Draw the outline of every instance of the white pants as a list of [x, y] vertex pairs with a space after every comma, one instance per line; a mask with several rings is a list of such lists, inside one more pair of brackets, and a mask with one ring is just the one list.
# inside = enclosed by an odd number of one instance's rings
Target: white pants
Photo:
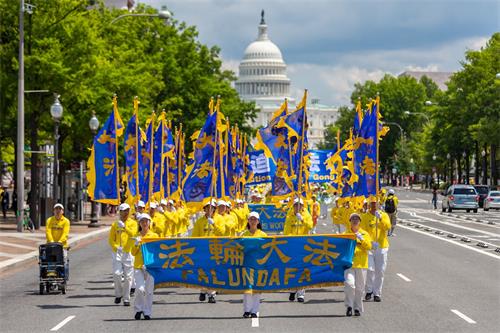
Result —
[[[113, 275], [114, 281], [115, 297], [123, 297], [123, 301], [130, 301], [130, 291], [134, 273], [133, 266], [133, 257], [130, 253], [119, 251], [115, 252], [112, 252], [113, 266]], [[122, 274], [124, 278], [122, 283]]]
[[344, 233], [346, 228], [344, 224], [334, 224], [334, 229], [336, 230], [337, 234], [342, 234]]
[[151, 316], [152, 312], [153, 297], [154, 287], [154, 280], [152, 276], [145, 270], [141, 269], [135, 269], [134, 274], [136, 285], [135, 301], [134, 306], [135, 312], [141, 312], [145, 315]]
[[363, 303], [362, 299], [364, 295], [365, 287], [365, 282], [367, 273], [367, 269], [357, 268], [349, 268], [344, 271], [344, 277], [345, 279], [344, 284], [345, 300], [344, 302], [346, 307], [350, 307], [363, 313]]
[[388, 248], [381, 249], [379, 248], [369, 252], [369, 265], [367, 274], [366, 285], [366, 293], [372, 293], [376, 296], [381, 296], [382, 289], [384, 278], [384, 274], [387, 264], [387, 260]]
[[261, 295], [260, 293], [251, 294], [246, 292], [243, 296], [243, 302], [244, 312], [248, 312], [257, 314], [259, 311]]
[[296, 294], [297, 298], [304, 298], [305, 296], [305, 289], [300, 289], [302, 290], [297, 290]]

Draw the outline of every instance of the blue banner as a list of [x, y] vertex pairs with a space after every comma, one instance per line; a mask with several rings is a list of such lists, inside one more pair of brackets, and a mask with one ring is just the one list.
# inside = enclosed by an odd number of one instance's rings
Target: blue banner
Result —
[[325, 162], [336, 150], [309, 150], [310, 161], [309, 176], [309, 183], [325, 183], [332, 182], [335, 178], [327, 168]]
[[245, 185], [250, 186], [265, 183], [270, 183], [273, 175], [275, 174], [276, 167], [274, 163], [271, 158], [267, 158], [263, 150], [259, 150], [257, 151], [250, 151], [249, 154], [250, 163], [250, 167], [253, 173], [253, 178]]
[[146, 268], [153, 277], [156, 287], [178, 286], [216, 290], [223, 290], [236, 293], [252, 290], [259, 292], [275, 292], [281, 290], [293, 290], [311, 287], [338, 285], [344, 281], [344, 270], [352, 266], [353, 253], [356, 245], [355, 235], [343, 235], [278, 236], [259, 238], [255, 237], [241, 238], [186, 238], [147, 240], [141, 247]]
[[248, 206], [250, 211], [254, 211], [259, 213], [262, 230], [266, 232], [279, 232], [283, 231], [286, 217], [286, 211], [271, 204], [249, 204]]

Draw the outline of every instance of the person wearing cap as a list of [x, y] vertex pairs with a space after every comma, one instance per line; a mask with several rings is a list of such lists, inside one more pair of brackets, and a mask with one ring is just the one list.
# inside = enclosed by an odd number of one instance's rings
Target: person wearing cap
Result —
[[135, 256], [134, 265], [134, 276], [137, 288], [134, 305], [135, 315], [135, 320], [140, 320], [142, 315], [146, 321], [147, 320], [151, 319], [154, 287], [154, 279], [147, 271], [144, 264], [141, 248], [141, 239], [148, 238], [160, 237], [150, 229], [150, 226], [152, 221], [150, 215], [144, 213], [139, 216], [140, 231], [134, 237], [129, 238], [129, 242], [131, 242], [131, 253]]
[[141, 200], [137, 202], [136, 209], [135, 219], [138, 223], [138, 216], [144, 213], [145, 211], [146, 206], [144, 202]]
[[229, 204], [224, 200], [220, 199], [217, 203], [217, 213], [214, 218], [217, 221], [225, 226], [225, 232], [223, 236], [234, 236], [237, 223], [233, 215], [229, 214]]
[[368, 252], [371, 248], [372, 244], [369, 234], [364, 230], [360, 228], [361, 222], [361, 215], [357, 213], [352, 213], [349, 218], [350, 226], [346, 231], [346, 235], [352, 233], [356, 235], [356, 245], [354, 253], [352, 266], [344, 271], [344, 288], [345, 296], [346, 316], [352, 316], [354, 309], [354, 316], [360, 316], [363, 311], [363, 299], [365, 287], [366, 273], [368, 266]]
[[166, 223], [165, 216], [157, 210], [158, 210], [158, 204], [155, 202], [151, 202], [150, 205], [150, 209], [151, 225], [150, 227], [154, 233], [155, 233], [160, 237], [165, 237], [168, 232], [168, 230], [166, 233]]
[[384, 199], [384, 211], [388, 214], [391, 224], [391, 228], [388, 233], [388, 236], [392, 236], [394, 230], [397, 223], [397, 219], [398, 205], [399, 201], [397, 195], [396, 197], [395, 192], [393, 189], [389, 189], [387, 193], [387, 195]]
[[62, 244], [65, 251], [65, 256], [67, 255], [68, 243], [67, 243], [69, 235], [70, 229], [70, 222], [64, 215], [64, 207], [61, 203], [56, 203], [53, 208], [54, 215], [48, 218], [46, 222], [46, 239], [47, 243], [58, 242]]
[[175, 202], [175, 205], [176, 211], [178, 218], [178, 232], [180, 237], [184, 237], [188, 235], [188, 233], [190, 225], [189, 215], [189, 211], [185, 206], [181, 200], [179, 200]]
[[[308, 235], [313, 226], [313, 221], [311, 216], [308, 211], [304, 207], [304, 202], [302, 198], [296, 197], [294, 200], [293, 206], [288, 212], [285, 221], [283, 235]], [[294, 301], [297, 294], [297, 302], [304, 302], [305, 298], [305, 289], [301, 289], [296, 292], [290, 293], [289, 298], [290, 301]]]
[[178, 215], [175, 208], [174, 203], [175, 205], [174, 200], [170, 199], [167, 201], [165, 201], [166, 204], [164, 212], [165, 222], [165, 237], [178, 237], [179, 235], [179, 230], [180, 228]]
[[[119, 304], [123, 297], [123, 303], [126, 307], [130, 305], [130, 294], [134, 271], [133, 268], [133, 261], [134, 259], [131, 252], [132, 243], [128, 242], [128, 239], [135, 236], [138, 231], [138, 226], [136, 221], [129, 217], [130, 211], [130, 206], [126, 203], [122, 203], [119, 207], [119, 220], [112, 223], [108, 239], [108, 242], [112, 250], [112, 262], [115, 293], [115, 304]], [[125, 277], [122, 283], [122, 275]]]
[[236, 199], [236, 206], [233, 210], [233, 211], [237, 217], [238, 221], [237, 230], [236, 230], [238, 234], [245, 232], [249, 214], [248, 209], [246, 209], [245, 210], [244, 201], [240, 199]]
[[372, 249], [369, 253], [369, 262], [366, 283], [366, 291], [365, 300], [370, 300], [374, 296], [374, 302], [380, 302], [385, 270], [387, 263], [387, 258], [389, 247], [389, 243], [387, 233], [390, 230], [391, 226], [389, 217], [386, 212], [378, 209], [377, 197], [369, 197], [369, 211], [362, 215], [361, 228], [369, 233], [372, 243]]
[[[200, 217], [195, 223], [193, 229], [191, 237], [203, 237], [224, 236], [226, 232], [225, 231], [226, 226], [223, 220], [214, 218], [215, 211], [217, 206], [215, 200], [210, 200], [204, 204], [203, 208], [204, 212], [204, 216]], [[199, 300], [202, 302], [206, 300], [206, 296], [208, 293], [208, 303], [216, 303], [215, 297], [216, 293], [215, 291], [201, 290], [199, 297]]]
[[317, 200], [316, 194], [311, 197], [312, 201], [312, 207], [311, 205], [312, 217], [313, 223], [312, 234], [315, 234], [316, 232], [316, 228], [317, 222], [319, 218], [320, 214], [320, 204]]
[[[243, 318], [257, 318], [259, 311], [261, 296], [261, 294], [252, 292], [252, 290], [246, 290], [243, 295], [243, 305], [244, 311]], [[268, 235], [260, 229], [262, 228], [260, 221], [260, 217], [259, 213], [250, 211], [247, 224], [247, 229], [242, 235], [242, 237], [265, 237]]]

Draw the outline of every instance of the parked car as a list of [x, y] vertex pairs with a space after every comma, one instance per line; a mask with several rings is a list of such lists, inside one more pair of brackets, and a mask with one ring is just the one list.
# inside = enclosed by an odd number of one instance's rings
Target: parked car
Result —
[[473, 185], [477, 192], [479, 196], [479, 207], [483, 208], [484, 201], [488, 195], [490, 189], [488, 185]]
[[477, 213], [479, 206], [479, 196], [475, 188], [471, 185], [451, 185], [447, 190], [442, 201], [442, 211], [445, 212], [445, 211], [452, 212], [452, 210], [465, 210], [469, 213], [472, 209], [474, 213]]
[[484, 206], [483, 207], [485, 211], [488, 211], [490, 209], [500, 209], [500, 191], [490, 191], [484, 202]]

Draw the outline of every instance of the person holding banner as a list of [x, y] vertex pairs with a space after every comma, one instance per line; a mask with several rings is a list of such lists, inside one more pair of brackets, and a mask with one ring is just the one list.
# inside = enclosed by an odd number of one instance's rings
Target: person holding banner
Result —
[[360, 316], [363, 311], [363, 298], [365, 287], [366, 273], [368, 266], [368, 251], [371, 249], [372, 245], [371, 239], [367, 231], [360, 228], [361, 220], [360, 214], [356, 213], [352, 213], [349, 218], [350, 222], [350, 226], [345, 233], [354, 233], [356, 236], [356, 244], [352, 266], [344, 271], [344, 288], [345, 296], [346, 316], [352, 316], [354, 309], [354, 316]]
[[[308, 211], [304, 209], [304, 202], [302, 198], [296, 197], [294, 200], [293, 207], [288, 211], [287, 216], [285, 222], [283, 234], [285, 235], [306, 235], [310, 232], [313, 227], [313, 221], [311, 216]], [[302, 303], [305, 299], [305, 289], [301, 289], [296, 292], [290, 293], [289, 298], [290, 301], [294, 301], [297, 295], [297, 301]]]
[[[203, 206], [204, 211], [205, 215], [200, 218], [195, 222], [192, 233], [191, 237], [203, 237], [224, 236], [226, 233], [225, 228], [226, 230], [225, 222], [221, 219], [214, 219], [214, 216], [217, 205], [216, 206], [216, 201], [212, 199]], [[199, 297], [199, 301], [203, 302], [206, 300], [206, 296], [208, 293], [208, 303], [216, 303], [215, 296], [217, 291], [207, 290], [201, 290]]]
[[190, 224], [189, 219], [189, 210], [186, 208], [181, 200], [179, 200], [175, 202], [175, 207], [179, 225], [178, 230], [180, 238], [181, 237], [187, 236]]
[[378, 209], [378, 204], [376, 196], [369, 199], [369, 211], [365, 214], [362, 215], [361, 228], [369, 233], [372, 240], [372, 249], [369, 253], [369, 265], [367, 275], [365, 300], [370, 300], [373, 296], [374, 302], [380, 302], [385, 270], [387, 265], [387, 256], [389, 247], [389, 243], [387, 234], [391, 227], [389, 216], [385, 212]]
[[[120, 217], [119, 221], [114, 222], [111, 226], [108, 242], [112, 250], [112, 261], [115, 296], [115, 304], [119, 304], [123, 297], [123, 302], [124, 306], [130, 306], [130, 295], [132, 282], [134, 273], [133, 264], [134, 258], [131, 253], [132, 243], [127, 240], [137, 234], [138, 230], [137, 222], [129, 217], [130, 207], [127, 203], [122, 203], [119, 207], [119, 213]], [[122, 274], [124, 276], [124, 280], [122, 283]]]
[[[259, 311], [261, 297], [261, 293], [254, 293], [250, 290], [245, 292], [243, 296], [244, 318], [257, 318]], [[260, 221], [260, 217], [259, 213], [255, 212], [251, 212], [248, 218], [247, 229], [242, 235], [242, 237], [265, 237], [268, 235], [260, 229], [262, 228]]]
[[140, 230], [135, 239], [130, 237], [130, 241], [134, 243], [131, 246], [131, 253], [135, 256], [134, 265], [134, 276], [137, 289], [134, 306], [136, 320], [140, 320], [142, 315], [146, 321], [151, 319], [154, 287], [154, 278], [149, 274], [145, 268], [141, 248], [141, 240], [144, 238], [153, 238], [159, 236], [150, 229], [151, 221], [150, 215], [144, 213], [139, 216], [139, 222]]

